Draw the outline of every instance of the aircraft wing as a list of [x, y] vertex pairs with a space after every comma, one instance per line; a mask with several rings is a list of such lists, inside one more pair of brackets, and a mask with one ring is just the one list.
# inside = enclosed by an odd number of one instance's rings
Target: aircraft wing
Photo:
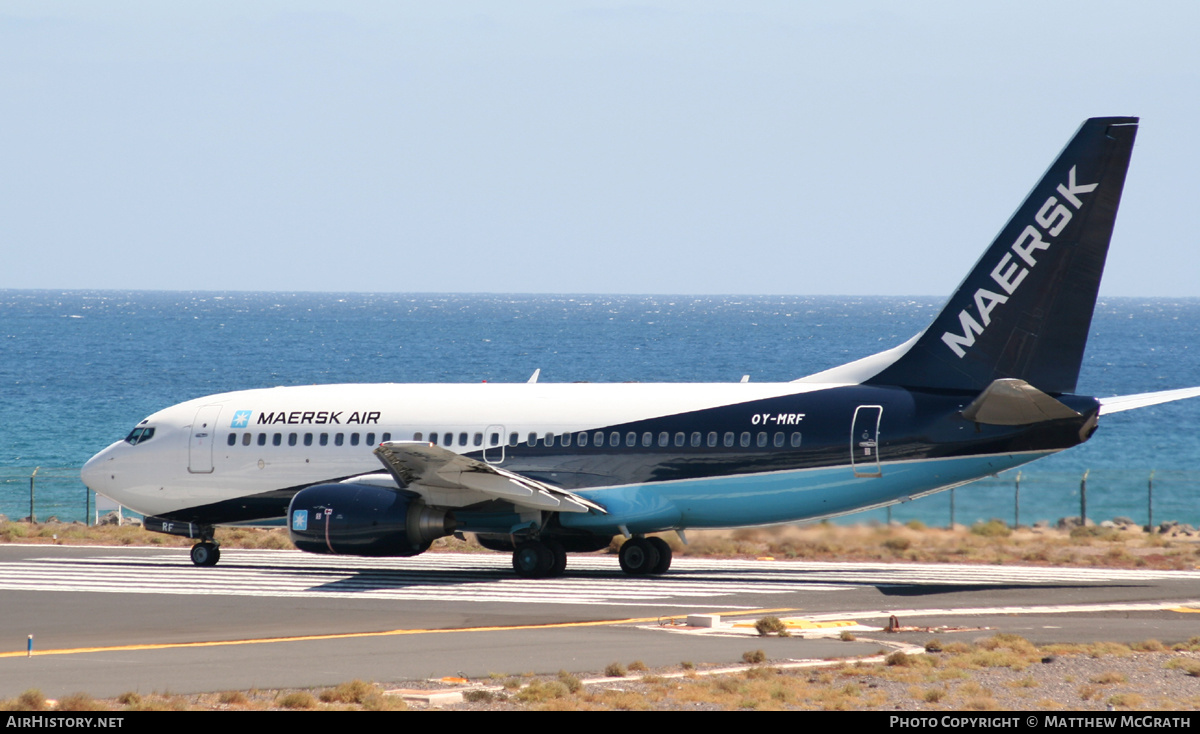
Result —
[[1101, 405], [1100, 414], [1102, 415], [1140, 408], [1167, 402], [1200, 396], [1200, 387], [1187, 388], [1111, 397], [1098, 399]]
[[592, 511], [608, 514], [603, 507], [576, 494], [459, 454], [427, 442], [396, 441], [382, 443], [374, 452], [402, 488], [417, 492], [431, 505], [447, 507], [462, 507], [491, 500], [504, 500], [521, 507], [539, 510], [581, 513]]

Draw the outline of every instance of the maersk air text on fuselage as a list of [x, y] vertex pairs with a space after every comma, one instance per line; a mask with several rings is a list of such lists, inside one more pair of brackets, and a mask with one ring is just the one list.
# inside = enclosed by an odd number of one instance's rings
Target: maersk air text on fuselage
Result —
[[1093, 435], [1101, 415], [1200, 394], [1200, 388], [1102, 399], [1073, 394], [1137, 126], [1136, 118], [1099, 118], [1086, 121], [927, 329], [894, 349], [789, 383], [649, 384], [557, 384], [533, 379], [525, 383], [327, 385], [246, 390], [192, 400], [156, 413], [88, 462], [82, 474], [89, 487], [147, 515], [147, 528], [197, 538], [191, 557], [200, 566], [220, 559], [212, 528], [220, 524], [286, 522], [297, 548], [318, 553], [379, 556], [420, 554], [441, 536], [470, 531], [488, 548], [512, 553], [515, 572], [532, 578], [563, 574], [568, 552], [597, 550], [623, 535], [619, 564], [630, 574], [664, 573], [671, 563], [670, 546], [650, 533], [797, 521], [847, 513], [951, 488], [1079, 444]]

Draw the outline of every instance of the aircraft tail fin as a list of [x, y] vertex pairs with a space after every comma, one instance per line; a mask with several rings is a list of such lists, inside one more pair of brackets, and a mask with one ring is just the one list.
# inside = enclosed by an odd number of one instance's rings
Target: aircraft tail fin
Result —
[[807, 381], [853, 382], [923, 388], [982, 390], [999, 378], [1019, 379], [1048, 394], [1074, 392], [1137, 128], [1138, 117], [1111, 117], [1086, 120], [925, 331], [895, 349], [803, 379]]

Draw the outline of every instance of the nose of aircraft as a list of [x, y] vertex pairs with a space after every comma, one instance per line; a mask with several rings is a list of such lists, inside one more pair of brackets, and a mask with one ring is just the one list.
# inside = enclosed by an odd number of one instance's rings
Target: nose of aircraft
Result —
[[84, 484], [93, 491], [104, 493], [111, 484], [111, 467], [112, 451], [111, 446], [95, 455], [85, 463], [81, 470], [81, 478]]

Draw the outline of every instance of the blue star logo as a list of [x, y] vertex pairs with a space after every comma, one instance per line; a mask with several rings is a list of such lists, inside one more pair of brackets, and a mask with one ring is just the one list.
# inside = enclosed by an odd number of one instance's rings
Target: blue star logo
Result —
[[247, 410], [235, 411], [235, 413], [231, 424], [231, 428], [247, 428], [253, 411]]
[[292, 530], [299, 531], [306, 531], [308, 522], [308, 514], [307, 510], [294, 510], [292, 517]]

